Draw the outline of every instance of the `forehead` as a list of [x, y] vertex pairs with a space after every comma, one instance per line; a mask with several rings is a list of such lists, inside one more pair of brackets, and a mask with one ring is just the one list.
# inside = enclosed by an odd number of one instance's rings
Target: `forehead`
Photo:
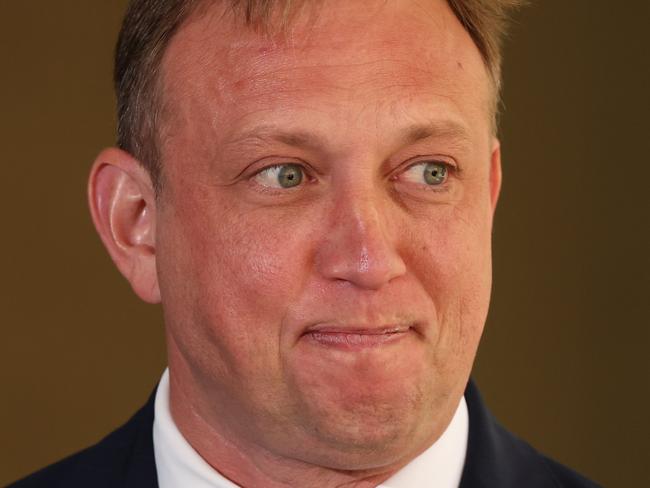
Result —
[[247, 26], [217, 1], [198, 10], [182, 27], [172, 40], [163, 59], [164, 98], [172, 116], [197, 119], [203, 113], [208, 124], [214, 126], [218, 120], [249, 119], [272, 107], [276, 116], [293, 117], [295, 110], [319, 111], [322, 107], [342, 117], [358, 116], [360, 112], [376, 110], [380, 104], [396, 112], [407, 103], [424, 111], [449, 111], [470, 119], [488, 119], [490, 107], [489, 77], [477, 48], [444, 0], [380, 0], [356, 1], [333, 0], [318, 3], [318, 8], [308, 2], [286, 29], [277, 34], [264, 33]]

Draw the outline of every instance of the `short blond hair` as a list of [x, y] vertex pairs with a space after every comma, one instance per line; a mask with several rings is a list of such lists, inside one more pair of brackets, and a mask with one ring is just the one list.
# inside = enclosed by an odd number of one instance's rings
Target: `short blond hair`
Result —
[[[164, 53], [171, 39], [191, 13], [206, 0], [130, 0], [116, 47], [114, 79], [117, 102], [118, 134], [117, 145], [137, 158], [149, 172], [155, 187], [159, 190], [161, 170], [158, 135], [160, 111], [160, 90], [156, 89]], [[524, 0], [447, 0], [453, 12], [470, 35], [482, 56], [494, 87], [494, 106], [492, 111], [496, 119], [501, 83], [502, 46], [511, 11], [522, 4]], [[283, 13], [280, 17], [284, 23], [292, 11], [307, 0], [222, 0], [249, 26], [266, 26], [278, 19], [274, 12]]]

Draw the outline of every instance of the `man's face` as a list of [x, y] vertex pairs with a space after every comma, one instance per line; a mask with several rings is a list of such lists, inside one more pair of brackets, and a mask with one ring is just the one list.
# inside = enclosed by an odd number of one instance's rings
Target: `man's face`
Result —
[[287, 34], [272, 39], [240, 26], [215, 5], [191, 19], [176, 35], [164, 57], [163, 189], [157, 207], [157, 264], [168, 335], [172, 384], [192, 390], [192, 409], [211, 425], [274, 454], [341, 469], [379, 466], [420, 450], [437, 438], [450, 420], [464, 389], [487, 313], [491, 279], [490, 234], [498, 184], [498, 147], [490, 132], [490, 83], [477, 48], [443, 0], [345, 2], [329, 1], [313, 15], [298, 17]]

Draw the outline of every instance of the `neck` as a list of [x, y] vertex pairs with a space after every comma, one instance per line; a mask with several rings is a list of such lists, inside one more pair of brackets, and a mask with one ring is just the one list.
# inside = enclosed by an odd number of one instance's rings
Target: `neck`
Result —
[[186, 383], [175, 381], [173, 374], [170, 378], [170, 409], [174, 422], [183, 436], [208, 464], [222, 475], [241, 487], [259, 487], [279, 488], [301, 486], [312, 486], [358, 488], [374, 488], [389, 478], [419, 453], [392, 464], [364, 470], [339, 470], [277, 455], [262, 446], [244, 441], [243, 437], [221, 425], [217, 427], [211, 422], [207, 421], [193, 402], [196, 397], [186, 387]]
[[[313, 462], [281, 455], [266, 448], [258, 443], [249, 441], [238, 429], [232, 429], [225, 415], [220, 417], [223, 421], [215, 422], [210, 420], [203, 414], [201, 389], [188, 380], [191, 376], [188, 371], [182, 371], [188, 366], [182, 362], [170, 364], [169, 393], [169, 407], [173, 421], [185, 439], [200, 456], [214, 469], [227, 479], [242, 487], [258, 487], [279, 488], [301, 486], [341, 487], [352, 488], [374, 488], [388, 479], [432, 444], [435, 439], [431, 439], [420, 448], [393, 462], [375, 463], [371, 469], [344, 470]], [[318, 452], [317, 447], [305, 446], [304, 452]]]
[[[278, 488], [301, 486], [345, 487], [374, 488], [388, 479], [427, 449], [442, 435], [455, 413], [457, 402], [442, 410], [446, 413], [438, 418], [437, 426], [420, 437], [410, 437], [397, 444], [359, 452], [340, 445], [332, 450], [332, 445], [325, 445], [300, 431], [294, 432], [281, 431], [279, 437], [272, 437], [275, 433], [242, 424], [238, 419], [256, 417], [243, 414], [240, 404], [229, 405], [229, 395], [218, 395], [213, 385], [209, 388], [201, 383], [182, 354], [169, 354], [169, 409], [173, 421], [183, 437], [196, 452], [216, 471], [239, 486]], [[218, 398], [206, 396], [206, 391], [210, 391]], [[270, 442], [265, 442], [264, 435], [269, 435]], [[219, 405], [219, 412], [215, 411], [214, 405]]]
[[250, 487], [262, 486], [272, 488], [279, 488], [301, 486], [326, 486], [368, 488], [377, 486], [390, 477], [409, 461], [408, 459], [396, 464], [368, 470], [345, 471], [325, 467], [295, 459], [279, 456], [258, 445], [242, 442], [242, 438], [221, 428], [217, 428], [205, 420], [191, 404], [188, 397], [172, 382], [170, 386], [170, 404], [172, 417], [181, 433], [194, 449], [216, 470], [239, 486]]

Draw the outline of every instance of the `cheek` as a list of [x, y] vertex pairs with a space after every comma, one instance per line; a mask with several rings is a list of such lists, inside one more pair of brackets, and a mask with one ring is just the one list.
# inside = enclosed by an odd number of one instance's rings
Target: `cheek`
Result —
[[436, 335], [437, 353], [443, 357], [460, 355], [464, 357], [477, 346], [487, 314], [491, 285], [491, 229], [490, 220], [486, 220], [485, 210], [478, 206], [459, 206], [449, 208], [439, 213], [425, 225], [419, 226], [418, 246], [413, 246], [413, 252], [411, 269], [433, 303], [436, 314]]
[[232, 308], [238, 317], [242, 317], [249, 313], [255, 316], [265, 315], [268, 321], [275, 322], [279, 320], [288, 302], [298, 293], [307, 265], [307, 252], [301, 248], [301, 233], [299, 229], [288, 230], [277, 224], [283, 221], [271, 219], [266, 215], [242, 214], [234, 213], [220, 216], [218, 227], [214, 232], [207, 233], [202, 229], [198, 229], [196, 239], [204, 241], [203, 248], [196, 251], [197, 258], [210, 260], [206, 263], [194, 262], [199, 274], [199, 287], [205, 290], [210, 296], [221, 295], [228, 297], [228, 302], [217, 308]]
[[295, 227], [288, 229], [279, 224], [283, 220], [270, 218], [266, 213], [244, 212], [228, 203], [226, 199], [215, 199], [211, 189], [196, 192], [197, 197], [175, 206], [166, 217], [161, 234], [170, 238], [160, 243], [163, 260], [160, 266], [168, 276], [162, 281], [166, 293], [183, 293], [182, 299], [165, 300], [178, 308], [168, 322], [172, 324], [186, 323], [183, 334], [193, 334], [189, 338], [193, 343], [206, 342], [218, 350], [224, 364], [238, 364], [242, 367], [255, 367], [257, 357], [262, 362], [273, 356], [277, 356], [283, 321], [287, 308], [298, 294], [306, 275], [309, 260], [304, 249], [303, 230]]
[[410, 232], [411, 238], [418, 245], [411, 245], [411, 270], [434, 296], [457, 296], [459, 290], [481, 284], [490, 273], [490, 226], [471, 215], [471, 211], [457, 207], [450, 207], [436, 213], [430, 218], [413, 226], [420, 230], [416, 233]]

